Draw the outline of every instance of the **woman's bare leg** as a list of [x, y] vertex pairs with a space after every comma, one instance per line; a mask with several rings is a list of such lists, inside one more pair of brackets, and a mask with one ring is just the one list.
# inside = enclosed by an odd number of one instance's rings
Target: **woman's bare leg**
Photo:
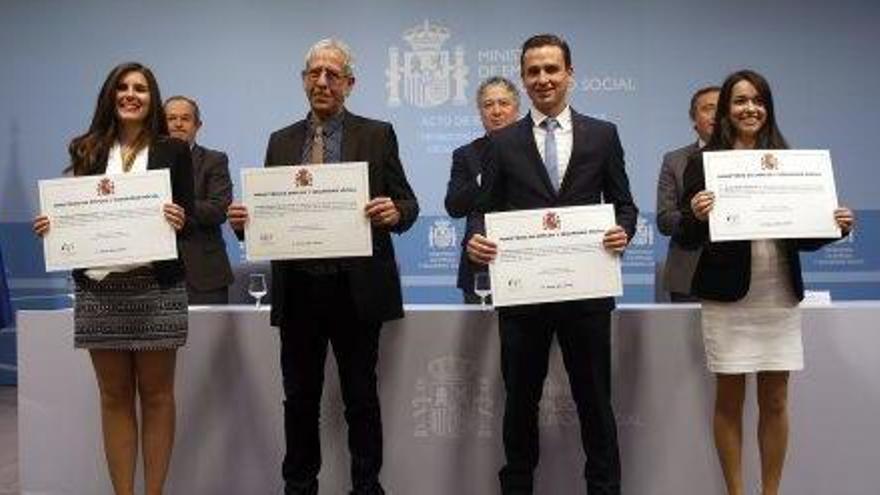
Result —
[[134, 374], [133, 356], [132, 352], [109, 350], [91, 350], [90, 353], [95, 371], [100, 393], [100, 406], [105, 455], [115, 495], [134, 495], [134, 479], [138, 449], [137, 420], [135, 405], [136, 389]]
[[174, 392], [174, 383], [176, 359], [176, 350], [162, 350], [160, 351], [142, 351], [135, 354], [135, 361], [142, 416], [142, 436], [146, 495], [161, 495], [167, 474], [174, 442], [176, 412]]
[[742, 466], [742, 424], [745, 387], [745, 374], [716, 374], [716, 396], [714, 416], [714, 434], [716, 448], [726, 484], [728, 495], [743, 495]]
[[787, 405], [788, 385], [789, 373], [786, 371], [758, 373], [757, 384], [759, 411], [758, 437], [760, 451], [762, 474], [762, 495], [778, 495], [787, 448], [789, 428]]

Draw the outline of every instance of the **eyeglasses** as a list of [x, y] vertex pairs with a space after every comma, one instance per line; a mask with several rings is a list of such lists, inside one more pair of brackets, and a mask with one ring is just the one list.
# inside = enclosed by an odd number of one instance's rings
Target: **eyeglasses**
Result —
[[322, 74], [324, 74], [325, 79], [328, 84], [335, 84], [349, 77], [348, 75], [340, 73], [334, 70], [324, 67], [318, 67], [307, 70], [303, 70], [302, 76], [311, 82], [316, 82], [320, 79]]

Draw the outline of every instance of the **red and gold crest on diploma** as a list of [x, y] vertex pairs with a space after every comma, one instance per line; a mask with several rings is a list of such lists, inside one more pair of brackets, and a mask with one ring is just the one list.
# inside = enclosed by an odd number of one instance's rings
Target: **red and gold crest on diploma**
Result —
[[295, 185], [298, 187], [308, 187], [312, 186], [313, 182], [313, 175], [307, 168], [303, 168], [298, 170], [295, 174], [294, 179]]
[[561, 220], [558, 214], [552, 211], [546, 213], [543, 218], [543, 229], [551, 231], [554, 230], [559, 230], [561, 226]]
[[115, 185], [113, 181], [108, 177], [103, 177], [98, 183], [96, 189], [98, 196], [107, 196], [111, 195], [115, 193]]
[[761, 156], [761, 169], [769, 171], [775, 171], [779, 169], [780, 164], [778, 159], [773, 153], [767, 153]]

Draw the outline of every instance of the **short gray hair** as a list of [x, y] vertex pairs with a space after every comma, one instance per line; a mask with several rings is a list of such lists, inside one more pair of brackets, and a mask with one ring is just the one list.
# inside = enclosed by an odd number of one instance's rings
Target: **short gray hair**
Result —
[[201, 124], [201, 118], [200, 109], [196, 101], [192, 98], [187, 96], [181, 95], [175, 95], [166, 99], [162, 107], [167, 107], [168, 104], [175, 101], [183, 101], [187, 103], [192, 107], [195, 120], [197, 124]]
[[345, 75], [350, 77], [354, 75], [354, 57], [351, 48], [344, 42], [338, 39], [332, 38], [326, 38], [317, 42], [310, 48], [306, 54], [304, 62], [304, 71], [307, 71], [309, 67], [309, 62], [316, 53], [322, 50], [335, 50], [343, 56], [343, 68]]
[[512, 95], [518, 109], [520, 105], [520, 97], [519, 90], [513, 82], [506, 78], [499, 76], [493, 76], [482, 81], [478, 88], [476, 95], [477, 108], [481, 108], [481, 100], [487, 88], [496, 85], [501, 85]]

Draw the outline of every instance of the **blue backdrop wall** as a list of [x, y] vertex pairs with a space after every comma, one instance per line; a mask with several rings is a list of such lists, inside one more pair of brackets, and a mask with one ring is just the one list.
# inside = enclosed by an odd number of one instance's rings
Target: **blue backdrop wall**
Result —
[[[705, 84], [717, 84], [731, 71], [749, 66], [765, 74], [775, 89], [780, 126], [794, 147], [831, 149], [841, 201], [859, 211], [861, 225], [854, 237], [806, 258], [806, 278], [811, 288], [830, 289], [835, 299], [877, 298], [880, 293], [880, 253], [875, 249], [880, 208], [872, 146], [880, 104], [874, 94], [880, 71], [875, 52], [880, 43], [880, 4], [871, 1], [743, 0], [736, 2], [690, 0], [602, 2], [586, 0], [401, 2], [382, 0], [367, 2], [298, 2], [92, 0], [75, 2], [33, 0], [0, 2], [0, 246], [4, 251], [13, 301], [18, 308], [65, 305], [65, 276], [44, 273], [41, 247], [30, 233], [30, 221], [37, 212], [36, 180], [58, 176], [66, 161], [66, 144], [87, 127], [101, 81], [112, 66], [127, 59], [145, 62], [155, 70], [164, 96], [181, 93], [199, 99], [205, 123], [199, 141], [227, 152], [235, 181], [241, 168], [261, 165], [269, 132], [304, 116], [307, 110], [298, 75], [306, 49], [319, 38], [338, 35], [355, 49], [357, 85], [347, 105], [352, 111], [395, 123], [404, 163], [423, 210], [417, 226], [397, 240], [407, 303], [458, 302], [454, 281], [461, 224], [446, 217], [442, 205], [452, 149], [482, 134], [473, 101], [476, 88], [483, 78], [500, 73], [518, 81], [518, 47], [527, 36], [541, 31], [562, 34], [571, 44], [577, 84], [570, 99], [577, 110], [618, 123], [634, 194], [642, 213], [639, 234], [625, 259], [625, 302], [646, 302], [654, 299], [654, 265], [665, 256], [665, 241], [654, 229], [655, 187], [662, 153], [694, 140], [686, 112], [691, 93]], [[437, 57], [442, 84], [436, 93], [417, 99], [419, 69], [405, 62], [415, 56]], [[434, 36], [418, 55], [409, 36], [428, 29]], [[0, 374], [10, 353], [8, 332], [0, 335]], [[238, 244], [229, 242], [231, 253], [238, 260]]]

